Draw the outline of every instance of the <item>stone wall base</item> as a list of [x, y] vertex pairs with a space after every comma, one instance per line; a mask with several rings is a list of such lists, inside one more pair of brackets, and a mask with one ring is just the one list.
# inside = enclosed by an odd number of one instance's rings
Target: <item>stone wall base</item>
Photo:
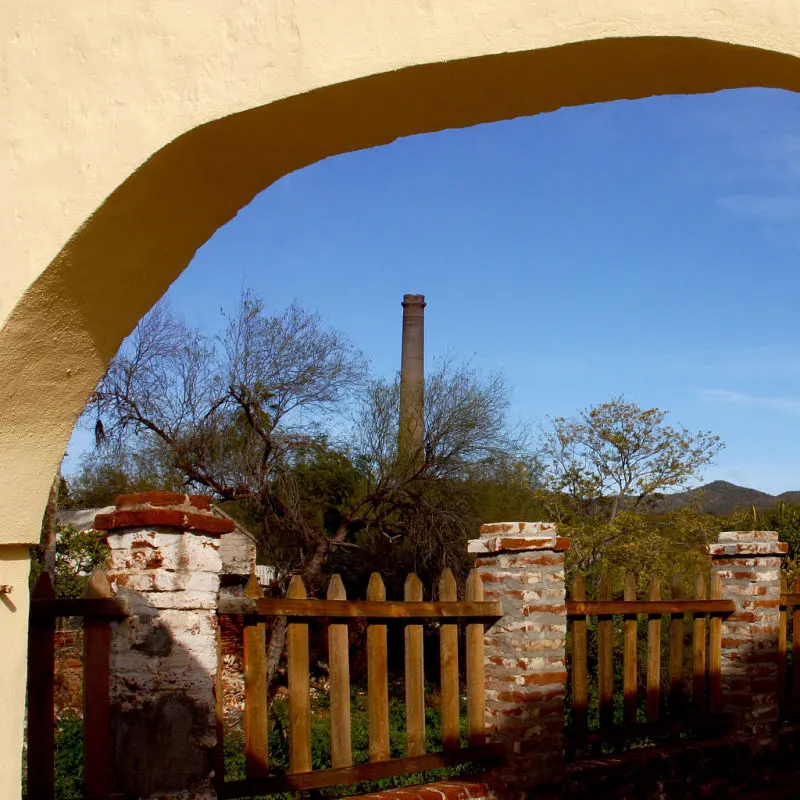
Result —
[[754, 753], [751, 743], [736, 737], [690, 742], [579, 761], [568, 765], [565, 780], [559, 791], [547, 793], [532, 792], [531, 800], [549, 800], [556, 797], [568, 800], [591, 797], [612, 797], [616, 800], [639, 800], [643, 798], [668, 798], [672, 799], [756, 797], [786, 798], [799, 796], [795, 792], [800, 782], [800, 729], [787, 727], [778, 733], [773, 750]]
[[394, 789], [343, 799], [345, 800], [503, 800], [490, 790], [487, 785], [479, 782], [451, 781], [442, 781], [418, 786]]

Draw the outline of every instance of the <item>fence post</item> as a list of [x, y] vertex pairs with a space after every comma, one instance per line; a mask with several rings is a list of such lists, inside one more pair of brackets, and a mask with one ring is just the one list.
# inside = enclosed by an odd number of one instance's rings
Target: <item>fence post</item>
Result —
[[[105, 800], [111, 792], [111, 774], [109, 711], [110, 676], [110, 651], [111, 623], [107, 620], [86, 618], [84, 622], [84, 656], [83, 665], [84, 701], [84, 721], [83, 744], [84, 762], [83, 787], [85, 800]], [[112, 590], [106, 575], [102, 570], [97, 570], [91, 575], [84, 594], [85, 598], [106, 598], [112, 596]]]
[[[28, 797], [49, 800], [54, 797], [54, 669], [55, 657], [54, 644], [55, 622], [53, 616], [36, 616], [32, 605], [29, 629], [28, 658], [28, 700], [27, 759]], [[39, 578], [31, 594], [31, 599], [51, 599], [56, 597], [51, 577], [46, 571]]]
[[110, 722], [114, 791], [131, 798], [175, 796], [191, 787], [192, 797], [215, 798], [214, 769], [217, 738], [215, 691], [217, 668], [217, 611], [220, 568], [219, 535], [234, 530], [233, 521], [212, 514], [208, 497], [159, 492], [118, 496], [114, 513], [97, 515], [94, 528], [106, 531], [110, 552], [109, 581], [118, 595], [127, 599], [131, 615], [124, 621], [112, 626], [110, 668]]
[[502, 788], [502, 797], [538, 785], [557, 782], [564, 771], [564, 726], [563, 707], [566, 685], [565, 650], [567, 623], [564, 554], [569, 545], [568, 540], [558, 537], [556, 525], [551, 523], [512, 522], [482, 525], [480, 539], [469, 542], [469, 552], [477, 554], [476, 567], [484, 584], [485, 600], [503, 602], [504, 617], [485, 634], [486, 718], [488, 739], [506, 744], [506, 762], [489, 777]]
[[779, 720], [778, 673], [777, 656], [780, 625], [781, 559], [788, 552], [788, 545], [778, 541], [778, 533], [771, 531], [729, 531], [720, 533], [717, 543], [708, 545], [708, 551], [712, 558], [713, 576], [720, 579], [723, 599], [734, 601], [737, 610], [721, 622], [721, 710], [733, 716], [735, 735], [754, 738], [756, 744], [765, 745], [772, 743]]

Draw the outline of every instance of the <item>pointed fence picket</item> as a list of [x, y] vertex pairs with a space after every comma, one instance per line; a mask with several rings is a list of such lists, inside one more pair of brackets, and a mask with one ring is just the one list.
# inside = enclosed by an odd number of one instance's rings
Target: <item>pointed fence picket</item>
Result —
[[[309, 673], [309, 634], [307, 622], [294, 619], [287, 626], [286, 650], [287, 654], [287, 679], [289, 698], [289, 760], [291, 773], [303, 773], [311, 770], [311, 719]], [[307, 597], [305, 586], [300, 576], [293, 576], [287, 592], [287, 599], [303, 600]]]
[[[425, 706], [423, 626], [419, 624], [405, 626], [405, 692], [407, 735], [407, 752], [409, 756], [419, 756], [425, 753]], [[423, 600], [423, 584], [414, 573], [407, 577], [404, 589], [404, 600], [412, 602], [418, 602]]]
[[[572, 584], [572, 596], [567, 602], [571, 647], [568, 657], [572, 694], [571, 720], [568, 731], [570, 744], [577, 747], [598, 742], [639, 738], [654, 732], [679, 732], [690, 727], [710, 728], [719, 722], [720, 688], [721, 620], [735, 610], [733, 602], [720, 599], [721, 589], [718, 577], [712, 582], [711, 599], [707, 599], [706, 581], [702, 576], [695, 581], [694, 599], [684, 599], [684, 587], [679, 575], [672, 580], [669, 600], [663, 600], [658, 576], [652, 576], [647, 600], [637, 600], [637, 576], [626, 575], [623, 600], [612, 600], [609, 576], [603, 573], [598, 581], [596, 600], [586, 600], [585, 578], [577, 573]], [[621, 719], [615, 720], [615, 702], [614, 669], [617, 641], [622, 645], [622, 678]], [[646, 653], [646, 671], [642, 677], [639, 668], [639, 617], [647, 618]], [[589, 631], [593, 628], [592, 620], [596, 620], [596, 685], [590, 681]], [[691, 619], [691, 659], [686, 659], [687, 617]], [[668, 650], [667, 675], [662, 677], [662, 649], [666, 643]], [[589, 725], [589, 709], [597, 708], [597, 725]], [[668, 618], [666, 642], [662, 641], [663, 616]], [[662, 692], [662, 680], [665, 676], [668, 693]], [[640, 704], [640, 689], [644, 689], [644, 703]], [[590, 691], [595, 685], [597, 694], [592, 698]], [[692, 679], [684, 680], [687, 668]]]
[[[251, 618], [246, 621], [243, 632], [243, 656], [245, 680], [245, 751], [247, 776], [254, 778], [266, 777], [268, 773], [267, 702], [266, 669], [266, 635], [264, 622], [256, 618]], [[263, 597], [263, 591], [254, 573], [249, 579], [244, 590], [244, 597], [258, 599]]]
[[[503, 615], [500, 603], [484, 601], [482, 582], [476, 570], [470, 573], [465, 590], [466, 600], [459, 601], [455, 577], [445, 569], [438, 584], [438, 601], [423, 601], [424, 588], [416, 574], [407, 576], [403, 601], [387, 600], [385, 584], [377, 572], [371, 576], [365, 600], [348, 600], [340, 576], [332, 577], [325, 599], [308, 598], [301, 578], [293, 577], [285, 598], [264, 598], [252, 588], [241, 598], [221, 597], [219, 613], [242, 615], [245, 619], [245, 660], [250, 666], [258, 661], [251, 648], [262, 648], [257, 628], [269, 617], [285, 616], [288, 620], [286, 653], [290, 715], [289, 736], [290, 768], [287, 775], [270, 774], [266, 741], [258, 738], [266, 731], [266, 690], [263, 670], [245, 668], [246, 703], [260, 707], [245, 710], [245, 718], [253, 729], [248, 736], [247, 779], [218, 783], [218, 796], [229, 798], [288, 791], [304, 791], [414, 773], [468, 762], [477, 764], [495, 762], [501, 755], [498, 745], [486, 745], [485, 728], [483, 642], [485, 623], [493, 623]], [[309, 672], [309, 625], [327, 624], [331, 719], [331, 769], [311, 770]], [[359, 619], [366, 621], [367, 657], [367, 701], [369, 724], [369, 763], [353, 765], [350, 723], [349, 622]], [[397, 625], [402, 626], [405, 649], [406, 758], [391, 758], [389, 735], [388, 636], [393, 635]], [[426, 753], [423, 626], [438, 623], [441, 678], [442, 751]], [[465, 642], [468, 747], [461, 747], [459, 699], [459, 625], [464, 622]], [[247, 687], [250, 682], [259, 682], [259, 687]]]
[[[331, 724], [331, 759], [333, 768], [347, 767], [352, 765], [352, 754], [350, 694], [349, 636], [347, 623], [334, 623], [329, 625], [328, 634]], [[340, 576], [335, 574], [330, 581], [327, 593], [328, 600], [346, 600], [346, 591]]]

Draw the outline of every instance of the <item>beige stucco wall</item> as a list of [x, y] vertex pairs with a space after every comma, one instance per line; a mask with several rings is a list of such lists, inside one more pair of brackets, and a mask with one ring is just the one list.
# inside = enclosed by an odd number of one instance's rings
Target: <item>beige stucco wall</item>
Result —
[[[256, 193], [284, 174], [332, 154], [388, 142], [398, 136], [532, 113], [565, 105], [670, 92], [696, 92], [751, 85], [800, 89], [800, 7], [795, 0], [421, 0], [118, 0], [112, 3], [15, 0], [0, 4], [0, 30], [5, 42], [0, 91], [3, 124], [0, 145], [0, 480], [0, 503], [15, 510], [15, 525], [0, 528], [0, 543], [36, 540], [44, 498], [76, 417], [119, 342], [187, 264], [198, 247]], [[0, 670], [0, 704], [7, 719], [18, 715], [20, 692], [6, 662]], [[0, 751], [18, 745], [19, 729], [0, 725]], [[0, 787], [12, 778], [2, 769]]]
[[13, 498], [22, 515], [18, 525], [0, 531], [0, 541], [24, 541], [38, 535], [39, 508], [77, 412], [120, 340], [186, 265], [199, 245], [258, 192], [283, 174], [333, 153], [387, 142], [400, 135], [535, 112], [581, 102], [755, 84], [791, 87], [799, 86], [800, 8], [795, 0], [728, 0], [724, 4], [699, 0], [602, 0], [383, 0], [261, 0], [191, 0], [52, 3], [48, 0], [21, 0], [0, 6], [0, 29], [6, 38], [2, 88], [3, 126], [0, 222], [0, 423], [0, 502]]
[[12, 591], [6, 597], [0, 596], [0, 641], [2, 645], [2, 656], [0, 660], [0, 715], [2, 719], [0, 726], [0, 796], [3, 800], [20, 797], [21, 755], [26, 683], [26, 650], [29, 603], [28, 583], [29, 563], [28, 546], [0, 546], [0, 584], [11, 585]]

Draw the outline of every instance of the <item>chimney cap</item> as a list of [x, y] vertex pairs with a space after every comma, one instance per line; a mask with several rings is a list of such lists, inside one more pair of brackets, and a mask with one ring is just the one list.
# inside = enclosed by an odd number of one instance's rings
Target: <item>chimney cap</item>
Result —
[[426, 305], [425, 300], [425, 295], [421, 294], [404, 294], [402, 304], [404, 307], [408, 305], [420, 305], [424, 307]]

